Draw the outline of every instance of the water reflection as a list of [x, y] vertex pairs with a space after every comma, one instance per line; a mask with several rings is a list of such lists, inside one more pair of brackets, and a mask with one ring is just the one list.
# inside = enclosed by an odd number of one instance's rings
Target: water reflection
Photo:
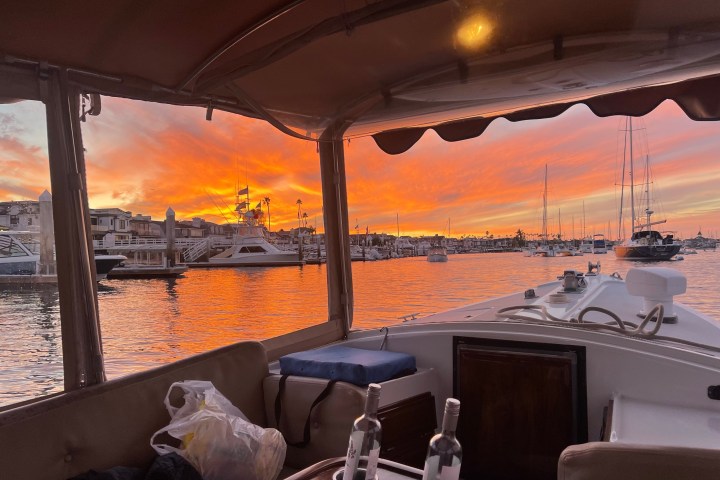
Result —
[[[325, 266], [308, 265], [303, 267], [264, 268], [192, 269], [179, 279], [105, 280], [98, 285], [98, 294], [106, 367], [109, 379], [146, 369], [244, 339], [264, 339], [327, 321], [326, 276]], [[447, 263], [430, 263], [421, 257], [352, 264], [355, 293], [355, 328], [374, 328], [399, 322], [399, 318], [410, 313], [425, 315], [536, 286], [552, 279], [567, 269], [586, 270], [588, 261], [599, 262], [604, 273], [618, 272], [624, 277], [629, 268], [644, 264], [616, 260], [613, 254], [554, 258], [528, 258], [519, 253], [452, 255]], [[0, 405], [57, 391], [62, 388], [62, 354], [57, 289], [0, 290], [0, 325], [4, 334], [0, 337]], [[708, 251], [685, 257], [685, 261], [661, 264], [682, 271], [688, 276], [688, 293], [678, 297], [679, 301], [720, 319], [720, 299], [713, 290], [720, 277], [717, 268], [720, 252]]]
[[0, 328], [4, 334], [0, 338], [0, 404], [9, 402], [9, 398], [15, 401], [60, 391], [63, 384], [62, 357], [62, 349], [59, 318], [59, 299], [57, 289], [49, 286], [0, 289]]

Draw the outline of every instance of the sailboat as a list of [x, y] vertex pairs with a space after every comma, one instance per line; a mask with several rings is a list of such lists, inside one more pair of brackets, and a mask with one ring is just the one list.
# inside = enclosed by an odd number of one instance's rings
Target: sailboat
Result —
[[[650, 208], [650, 195], [649, 154], [645, 158], [645, 198], [646, 202], [645, 219], [643, 223], [641, 218], [636, 218], [633, 149], [633, 134], [632, 117], [627, 117], [625, 138], [629, 153], [630, 201], [630, 206], [632, 214], [632, 235], [630, 239], [614, 247], [617, 258], [623, 259], [656, 261], [669, 260], [681, 250], [681, 244], [675, 241], [672, 234], [663, 237], [661, 233], [651, 229], [652, 226], [664, 223], [667, 220], [651, 221], [651, 216], [654, 212]], [[619, 219], [619, 228], [622, 228], [623, 200], [624, 195], [621, 193], [621, 199]], [[621, 181], [624, 194], [624, 175], [627, 159], [623, 157], [623, 177]]]
[[544, 190], [543, 195], [543, 212], [542, 237], [542, 244], [537, 247], [532, 256], [555, 257], [557, 253], [552, 244], [548, 243], [547, 218], [547, 163], [545, 167]]

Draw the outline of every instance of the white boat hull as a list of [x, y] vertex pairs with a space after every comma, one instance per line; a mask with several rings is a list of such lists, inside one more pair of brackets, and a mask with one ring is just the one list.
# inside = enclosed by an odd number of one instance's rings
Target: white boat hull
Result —
[[236, 256], [225, 258], [210, 258], [207, 266], [225, 266], [229, 267], [244, 266], [286, 266], [301, 265], [305, 263], [300, 258], [298, 254], [290, 252], [286, 254], [282, 253], [260, 254], [249, 254], [246, 256]]
[[427, 259], [428, 262], [446, 262], [449, 260], [448, 259], [447, 255], [441, 254], [428, 254]]

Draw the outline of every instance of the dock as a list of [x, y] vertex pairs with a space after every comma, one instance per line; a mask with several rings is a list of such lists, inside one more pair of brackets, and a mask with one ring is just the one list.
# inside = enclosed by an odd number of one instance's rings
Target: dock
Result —
[[29, 275], [11, 274], [6, 275], [0, 275], [0, 286], [48, 286], [57, 285], [57, 275], [51, 275], [33, 274]]
[[244, 267], [270, 267], [293, 266], [300, 266], [305, 265], [306, 261], [304, 260], [299, 260], [295, 261], [275, 262], [263, 262], [241, 261], [225, 263], [215, 262], [189, 262], [185, 263], [186, 266], [192, 268], [221, 268]]
[[185, 265], [179, 265], [170, 267], [166, 267], [161, 265], [131, 265], [129, 266], [115, 267], [107, 275], [107, 279], [132, 279], [155, 278], [175, 278], [186, 272], [189, 268]]

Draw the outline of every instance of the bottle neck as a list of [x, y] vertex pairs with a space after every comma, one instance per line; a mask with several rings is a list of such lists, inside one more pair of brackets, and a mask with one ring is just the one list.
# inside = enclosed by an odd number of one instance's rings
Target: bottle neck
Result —
[[448, 414], [446, 413], [443, 418], [442, 431], [443, 435], [451, 436], [454, 437], [456, 432], [458, 419], [458, 415]]
[[365, 408], [364, 415], [370, 417], [376, 417], [378, 408], [379, 400], [379, 396], [377, 395], [368, 394], [367, 399], [365, 404]]

